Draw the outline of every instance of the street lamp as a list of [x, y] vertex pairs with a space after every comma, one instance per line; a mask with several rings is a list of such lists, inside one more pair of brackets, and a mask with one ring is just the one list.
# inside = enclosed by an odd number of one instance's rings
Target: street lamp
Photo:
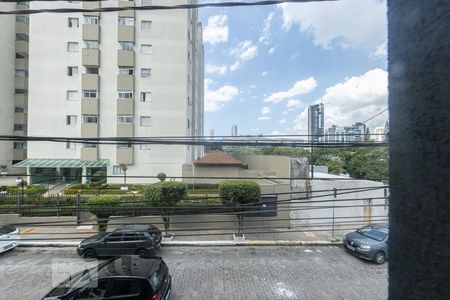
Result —
[[23, 202], [24, 198], [24, 179], [21, 177], [17, 177], [16, 183], [20, 183], [21, 189], [21, 197], [19, 203], [18, 209], [19, 211], [19, 215], [21, 212], [21, 206]]

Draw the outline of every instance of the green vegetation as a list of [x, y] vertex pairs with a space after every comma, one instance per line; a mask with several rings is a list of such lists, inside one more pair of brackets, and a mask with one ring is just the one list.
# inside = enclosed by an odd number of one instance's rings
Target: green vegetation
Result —
[[169, 181], [167, 182], [160, 182], [153, 184], [149, 185], [144, 191], [144, 198], [151, 207], [159, 208], [159, 212], [163, 220], [166, 233], [167, 236], [170, 228], [170, 215], [175, 211], [175, 207], [181, 200], [185, 199], [187, 195], [186, 186], [183, 182]]
[[162, 172], [160, 173], [158, 173], [156, 177], [161, 181], [159, 182], [164, 182], [166, 178], [166, 174]]
[[242, 228], [244, 220], [244, 216], [245, 206], [252, 205], [259, 203], [261, 194], [260, 186], [256, 182], [249, 180], [224, 180], [219, 186], [219, 194], [222, 200], [224, 205], [233, 206], [237, 213], [238, 223], [238, 231], [237, 236], [242, 236]]
[[114, 214], [114, 209], [119, 205], [120, 199], [118, 196], [108, 195], [100, 195], [102, 196], [97, 196], [87, 199], [86, 204], [88, 207], [89, 211], [97, 217], [98, 232], [105, 232], [107, 228], [108, 218]]

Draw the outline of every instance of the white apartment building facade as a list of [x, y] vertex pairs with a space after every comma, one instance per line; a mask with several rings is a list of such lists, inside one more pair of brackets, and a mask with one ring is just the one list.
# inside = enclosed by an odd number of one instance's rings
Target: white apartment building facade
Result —
[[[202, 30], [196, 10], [140, 11], [126, 10], [118, 12], [91, 12], [60, 14], [38, 14], [30, 16], [30, 44], [28, 130], [29, 136], [88, 138], [179, 137], [203, 135], [203, 53]], [[161, 171], [170, 176], [181, 176], [183, 164], [188, 163], [202, 156], [202, 146], [176, 145], [176, 146], [122, 143], [118, 145], [100, 145], [85, 143], [74, 143], [30, 142], [28, 146], [28, 159], [17, 165], [27, 167], [30, 175], [48, 174], [72, 179], [83, 178], [99, 170], [107, 171], [108, 182], [123, 182], [121, 164], [128, 165], [127, 175], [129, 183], [148, 183], [156, 180], [137, 176], [154, 176]], [[153, 5], [171, 5], [187, 3], [181, 0], [147, 0], [126, 1], [112, 1], [32, 2], [29, 8], [74, 8], [95, 9], [101, 7]]]

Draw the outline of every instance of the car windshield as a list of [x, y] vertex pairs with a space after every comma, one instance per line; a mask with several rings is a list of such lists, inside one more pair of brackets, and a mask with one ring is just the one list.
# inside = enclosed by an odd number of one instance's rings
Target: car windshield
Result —
[[372, 227], [368, 226], [369, 227], [364, 227], [358, 230], [357, 232], [365, 236], [378, 241], [382, 241], [387, 237], [388, 233]]

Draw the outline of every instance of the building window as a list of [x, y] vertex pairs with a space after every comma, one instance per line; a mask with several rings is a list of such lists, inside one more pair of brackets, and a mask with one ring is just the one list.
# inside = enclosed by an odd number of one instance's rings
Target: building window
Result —
[[152, 5], [152, 0], [142, 0], [142, 6], [148, 6]]
[[119, 17], [118, 20], [119, 25], [130, 26], [134, 26], [134, 18], [123, 17]]
[[74, 101], [78, 100], [78, 91], [73, 90], [69, 90], [68, 92], [67, 90], [67, 95], [66, 99], [69, 101]]
[[28, 72], [25, 70], [16, 69], [15, 72], [15, 76], [18, 77], [24, 77], [22, 78], [28, 77]]
[[151, 69], [149, 68], [142, 68], [141, 71], [141, 78], [144, 78], [151, 77]]
[[98, 96], [98, 91], [96, 90], [83, 90], [83, 98], [97, 98]]
[[147, 21], [143, 20], [142, 22], [141, 20], [141, 31], [151, 31], [152, 23], [152, 21]]
[[118, 98], [121, 99], [133, 99], [133, 91], [118, 91]]
[[87, 24], [98, 25], [99, 21], [99, 17], [95, 16], [85, 16], [84, 19], [84, 23]]
[[69, 17], [68, 20], [68, 27], [71, 28], [78, 28], [79, 26], [79, 19], [77, 18], [73, 18]]
[[134, 73], [134, 68], [126, 67], [119, 67], [119, 75], [133, 75]]
[[98, 123], [98, 115], [94, 115], [86, 114], [82, 116], [82, 122], [85, 123]]
[[188, 106], [191, 106], [191, 101], [189, 95], [187, 99]]
[[124, 173], [123, 169], [119, 166], [113, 166], [113, 175], [123, 175]]
[[148, 44], [142, 44], [141, 47], [141, 54], [147, 55], [151, 55], [152, 53], [152, 45]]
[[26, 124], [14, 124], [14, 131], [26, 131]]
[[141, 116], [140, 119], [140, 126], [143, 127], [150, 127], [151, 125], [151, 117], [149, 116]]
[[151, 92], [141, 92], [141, 100], [139, 101], [144, 102], [151, 102]]
[[80, 51], [78, 49], [78, 42], [68, 42], [67, 45], [67, 51], [70, 52], [76, 52]]
[[99, 42], [98, 41], [86, 40], [84, 41], [85, 45], [85, 48], [90, 49], [98, 49], [99, 45]]
[[67, 115], [66, 118], [66, 125], [71, 126], [75, 126], [77, 122], [77, 116], [75, 115]]
[[99, 68], [97, 67], [85, 67], [85, 73], [88, 74], [99, 74]]
[[118, 118], [118, 124], [131, 124], [133, 123], [133, 119], [134, 119], [132, 115], [119, 115]]
[[76, 148], [76, 143], [72, 142], [66, 142], [66, 149], [73, 150], [77, 149]]
[[141, 144], [140, 146], [140, 150], [151, 150], [151, 144]]
[[27, 90], [23, 89], [15, 89], [15, 94], [27, 94]]
[[16, 16], [16, 22], [28, 24], [28, 20], [29, 20], [27, 16]]
[[122, 50], [129, 51], [133, 51], [134, 49], [134, 43], [132, 42], [119, 42], [120, 48]]
[[189, 130], [191, 126], [191, 122], [189, 118], [187, 121], [187, 127]]
[[15, 107], [15, 112], [18, 113], [24, 113], [25, 111], [25, 109], [21, 107]]
[[26, 149], [26, 143], [24, 142], [14, 142], [13, 144], [13, 148], [19, 150]]
[[97, 144], [91, 143], [83, 143], [83, 148], [97, 148]]
[[79, 76], [78, 75], [78, 67], [70, 66], [68, 67], [67, 68], [67, 75], [73, 77]]
[[16, 41], [27, 41], [28, 43], [29, 39], [29, 36], [26, 34], [21, 33], [17, 33], [16, 36]]

